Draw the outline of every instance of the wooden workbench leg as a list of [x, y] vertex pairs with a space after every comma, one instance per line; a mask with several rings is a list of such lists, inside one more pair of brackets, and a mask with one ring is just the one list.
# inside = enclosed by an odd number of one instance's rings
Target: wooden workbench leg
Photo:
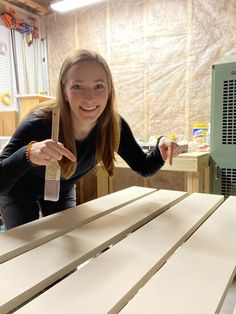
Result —
[[184, 191], [188, 191], [188, 177], [186, 172], [184, 172]]
[[100, 196], [108, 195], [109, 193], [109, 177], [105, 170], [101, 167], [97, 167], [97, 197], [102, 197]]
[[210, 167], [208, 166], [204, 171], [204, 192], [206, 193], [210, 193]]
[[191, 172], [187, 173], [187, 191], [188, 193], [199, 192], [201, 193], [204, 192], [204, 175], [203, 171], [202, 171], [195, 173], [196, 172]]
[[111, 192], [112, 194], [114, 190], [113, 187], [113, 177], [108, 176], [108, 191], [109, 195]]
[[189, 173], [191, 172], [187, 173], [186, 172], [187, 182], [187, 191], [188, 193], [192, 193], [193, 191], [193, 173]]

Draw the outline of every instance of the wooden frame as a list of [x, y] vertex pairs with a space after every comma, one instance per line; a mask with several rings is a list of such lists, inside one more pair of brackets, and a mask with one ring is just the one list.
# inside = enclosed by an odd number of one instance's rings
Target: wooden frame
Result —
[[6, 0], [6, 2], [10, 3], [16, 6], [22, 4], [24, 9], [24, 7], [27, 8], [27, 7], [32, 9], [32, 12], [36, 13], [38, 15], [42, 16], [50, 14], [52, 11], [45, 6], [38, 3], [32, 0], [16, 0], [18, 1], [12, 0]]
[[[167, 161], [160, 171], [180, 171], [185, 172], [186, 184], [186, 191], [190, 193], [195, 192], [202, 192], [209, 193], [210, 189], [209, 182], [209, 153], [203, 152], [190, 152], [181, 154], [173, 160], [173, 164], [174, 165], [170, 166]], [[113, 192], [113, 178], [110, 178], [104, 170], [99, 164], [97, 170], [97, 196], [99, 197]], [[130, 168], [120, 156], [116, 156], [115, 168]]]
[[55, 97], [45, 95], [37, 94], [27, 94], [23, 95], [17, 95], [17, 97], [19, 100], [19, 117], [20, 121], [25, 118], [25, 117], [30, 111], [34, 109], [40, 105], [46, 105], [50, 103], [53, 103], [55, 99]]

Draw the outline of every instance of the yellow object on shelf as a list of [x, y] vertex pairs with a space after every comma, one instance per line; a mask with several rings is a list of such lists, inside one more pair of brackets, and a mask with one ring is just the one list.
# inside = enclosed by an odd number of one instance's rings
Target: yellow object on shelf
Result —
[[12, 104], [13, 100], [13, 96], [8, 92], [6, 91], [2, 93], [1, 96], [1, 101], [4, 105], [8, 106]]
[[177, 141], [177, 135], [174, 133], [170, 133], [172, 134], [168, 134], [168, 138], [172, 140], [173, 141]]

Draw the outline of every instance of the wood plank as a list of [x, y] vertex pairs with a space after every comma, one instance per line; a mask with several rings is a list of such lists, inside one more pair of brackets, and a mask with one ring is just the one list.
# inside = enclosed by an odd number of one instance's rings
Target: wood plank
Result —
[[166, 261], [179, 245], [181, 245], [216, 208], [223, 200], [222, 196], [202, 194], [192, 194], [144, 226], [137, 230], [107, 251], [96, 258], [81, 269], [65, 279], [38, 297], [18, 311], [20, 313], [37, 313], [43, 306], [47, 309], [48, 313], [97, 313], [117, 313], [139, 289], [143, 285], [147, 282], [150, 278]]
[[144, 197], [115, 211], [104, 216], [60, 237], [31, 250], [0, 265], [0, 275], [1, 281], [8, 284], [0, 286], [0, 312], [8, 312], [67, 274], [73, 270], [79, 265], [97, 254], [110, 245], [118, 242], [128, 234], [135, 230], [161, 213], [187, 195], [183, 192], [164, 190], [160, 190]]
[[[193, 172], [197, 172], [206, 168], [209, 166], [209, 153], [205, 152], [191, 152], [187, 153], [183, 153], [174, 158], [173, 159], [173, 163], [171, 167], [167, 161], [164, 166], [160, 169], [162, 170], [169, 171], [176, 171]], [[128, 166], [124, 160], [118, 155], [116, 155], [116, 159], [115, 166], [121, 168], [127, 168]]]
[[215, 212], [196, 232], [167, 262], [159, 271], [138, 293], [121, 312], [122, 314], [127, 313], [143, 313], [148, 306], [148, 313], [173, 314], [180, 314], [219, 313], [224, 299], [229, 288], [236, 273], [236, 232], [236, 217], [235, 213], [236, 203], [236, 197], [230, 196]]
[[18, 125], [18, 112], [16, 111], [1, 111], [0, 114], [0, 136], [11, 136], [15, 131]]
[[22, 253], [32, 248], [40, 245], [52, 239], [62, 235], [80, 226], [106, 214], [140, 198], [155, 191], [155, 189], [150, 188], [136, 187], [134, 186], [91, 201], [66, 210], [23, 225], [0, 234], [0, 263], [1, 263]]
[[[46, 7], [32, 0], [17, 0], [18, 3], [21, 3], [37, 11], [38, 15], [47, 15], [51, 13], [51, 11]], [[7, 1], [16, 5], [16, 1], [14, 0], [7, 0]]]
[[162, 170], [175, 171], [196, 172], [197, 172], [204, 169], [209, 166], [209, 153], [203, 152], [191, 152], [187, 153], [183, 153], [174, 158], [172, 166], [170, 166], [167, 161], [164, 166], [163, 165]]

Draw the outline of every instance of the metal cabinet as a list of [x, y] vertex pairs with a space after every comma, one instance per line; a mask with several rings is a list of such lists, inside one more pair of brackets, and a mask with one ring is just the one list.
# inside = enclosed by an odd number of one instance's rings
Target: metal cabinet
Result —
[[233, 55], [224, 56], [215, 63], [212, 68], [212, 82], [211, 125], [211, 147], [210, 151], [211, 165], [211, 189], [214, 194], [221, 194], [227, 197], [230, 195], [236, 195], [236, 54], [231, 54]]

